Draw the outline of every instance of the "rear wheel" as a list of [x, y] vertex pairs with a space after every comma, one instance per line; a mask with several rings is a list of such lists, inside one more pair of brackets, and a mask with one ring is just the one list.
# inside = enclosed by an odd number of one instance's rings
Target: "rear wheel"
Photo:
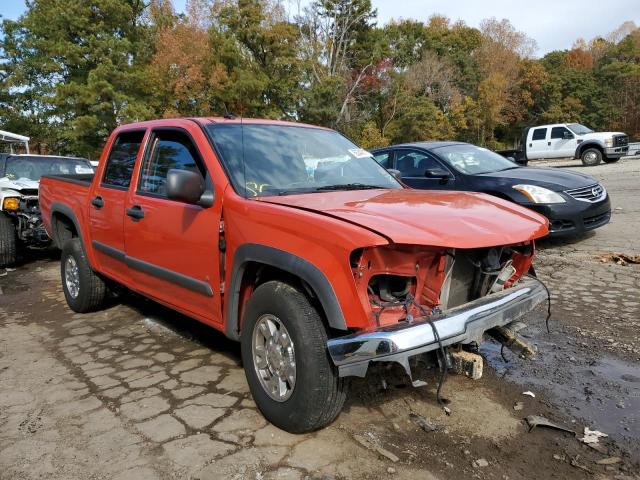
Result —
[[104, 303], [107, 291], [105, 283], [91, 268], [79, 238], [72, 238], [65, 242], [62, 249], [61, 262], [61, 275], [63, 290], [68, 305], [74, 312], [83, 313], [93, 311], [99, 309]]
[[0, 213], [0, 267], [4, 267], [13, 265], [16, 262], [18, 253], [17, 250], [18, 242], [16, 229], [12, 221], [4, 213]]
[[346, 379], [338, 377], [338, 372], [328, 355], [326, 330], [318, 311], [301, 291], [289, 284], [277, 281], [270, 281], [258, 287], [248, 302], [242, 327], [241, 340], [242, 359], [249, 386], [254, 400], [266, 419], [279, 428], [292, 433], [303, 433], [321, 428], [332, 422], [340, 412], [346, 398], [347, 386]]
[[619, 161], [620, 159], [620, 157], [616, 158], [611, 158], [603, 157], [603, 161], [606, 163], [615, 163]]
[[599, 164], [602, 160], [602, 152], [595, 148], [588, 148], [581, 154], [581, 158], [582, 162], [585, 166], [594, 166]]

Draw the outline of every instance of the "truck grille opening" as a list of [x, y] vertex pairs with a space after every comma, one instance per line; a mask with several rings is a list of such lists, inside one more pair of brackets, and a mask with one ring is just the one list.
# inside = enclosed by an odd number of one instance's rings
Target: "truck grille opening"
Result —
[[395, 275], [388, 275], [384, 274], [371, 277], [368, 287], [369, 293], [373, 299], [378, 299], [383, 302], [388, 303], [404, 303], [410, 293], [415, 292], [416, 277], [412, 277]]

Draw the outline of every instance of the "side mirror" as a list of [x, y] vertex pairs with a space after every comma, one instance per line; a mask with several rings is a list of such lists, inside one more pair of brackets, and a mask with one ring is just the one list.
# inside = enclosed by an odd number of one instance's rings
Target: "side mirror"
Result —
[[570, 132], [565, 131], [563, 134], [563, 139], [565, 140], [569, 140], [574, 138], [574, 135]]
[[450, 177], [450, 173], [446, 170], [441, 168], [430, 168], [432, 169], [427, 169], [425, 172], [425, 177], [430, 178], [447, 179]]
[[399, 181], [402, 181], [402, 176], [400, 171], [396, 169], [387, 169], [388, 172], [395, 178]]
[[209, 191], [205, 191], [205, 184], [204, 180], [200, 174], [194, 171], [186, 170], [170, 169], [167, 174], [166, 186], [168, 198], [173, 200], [182, 201], [191, 204], [197, 204], [206, 207], [210, 207], [213, 203], [213, 192]]

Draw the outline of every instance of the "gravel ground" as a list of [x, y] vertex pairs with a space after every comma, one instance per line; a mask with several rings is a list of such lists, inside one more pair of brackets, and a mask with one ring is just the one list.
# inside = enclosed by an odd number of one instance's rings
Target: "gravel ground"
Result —
[[[332, 426], [309, 435], [290, 435], [267, 424], [251, 400], [240, 363], [239, 347], [211, 329], [132, 294], [102, 312], [78, 316], [67, 308], [60, 289], [57, 253], [43, 253], [0, 279], [0, 479], [171, 479], [401, 479], [640, 478], [640, 344], [638, 337], [640, 266], [599, 261], [602, 252], [640, 254], [640, 210], [633, 202], [639, 191], [640, 161], [626, 160], [583, 170], [605, 182], [616, 208], [611, 224], [580, 240], [540, 242], [537, 271], [551, 289], [553, 309], [549, 335], [544, 328], [545, 311], [533, 313], [527, 335], [539, 347], [538, 357], [525, 361], [507, 353], [504, 363], [495, 344], [489, 343], [481, 350], [486, 359], [485, 376], [477, 381], [450, 375], [443, 390], [453, 414], [448, 417], [435, 401], [434, 372], [426, 371], [429, 386], [414, 390], [397, 370], [376, 370], [367, 379], [354, 381], [343, 413]], [[529, 433], [523, 417], [540, 414], [581, 433], [585, 426], [610, 434], [595, 449], [582, 444], [573, 434], [538, 427]], [[421, 415], [437, 428], [425, 433], [410, 420], [410, 413]], [[535, 399], [521, 394], [533, 390]]]

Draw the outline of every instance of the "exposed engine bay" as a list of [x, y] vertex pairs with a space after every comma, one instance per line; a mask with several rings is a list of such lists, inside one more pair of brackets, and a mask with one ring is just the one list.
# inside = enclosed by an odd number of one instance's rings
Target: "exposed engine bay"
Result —
[[401, 245], [360, 249], [351, 254], [351, 265], [358, 290], [364, 305], [368, 305], [370, 309], [371, 325], [379, 327], [419, 317], [427, 317], [467, 303], [509, 287], [529, 270], [534, 251], [532, 242], [518, 245], [476, 249], [441, 249], [421, 246]]
[[47, 247], [50, 243], [50, 239], [44, 228], [40, 211], [39, 204], [38, 193], [37, 189], [22, 189], [17, 192], [19, 196], [5, 197], [14, 201], [5, 200], [3, 206], [3, 213], [13, 220], [16, 229], [17, 239], [27, 246], [36, 247]]

